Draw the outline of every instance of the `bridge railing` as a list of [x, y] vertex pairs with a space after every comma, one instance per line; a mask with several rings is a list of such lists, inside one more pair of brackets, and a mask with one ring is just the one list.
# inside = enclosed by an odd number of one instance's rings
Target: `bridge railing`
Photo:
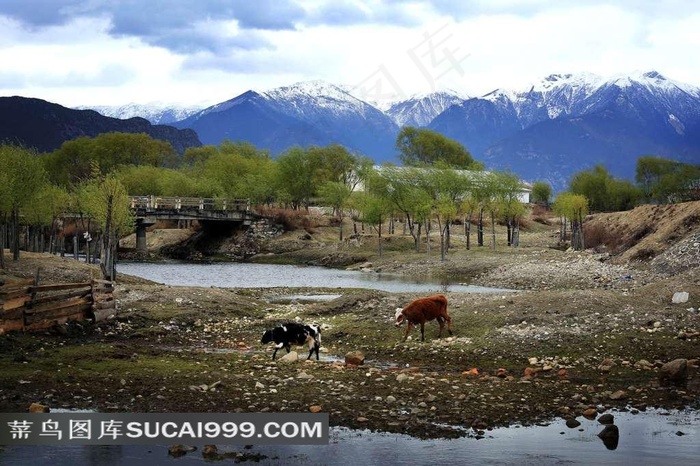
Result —
[[246, 199], [205, 198], [185, 197], [146, 196], [130, 196], [131, 209], [142, 209], [197, 210], [237, 211], [250, 211], [250, 201]]

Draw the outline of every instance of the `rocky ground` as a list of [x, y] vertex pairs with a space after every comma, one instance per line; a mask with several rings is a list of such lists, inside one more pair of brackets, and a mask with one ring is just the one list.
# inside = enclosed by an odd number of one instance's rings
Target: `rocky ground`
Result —
[[[666, 213], [605, 215], [606, 228], [624, 224], [620, 234], [636, 231], [628, 216], [655, 220], [656, 231], [669, 227], [665, 237], [654, 239], [653, 254], [625, 255], [631, 244], [576, 253], [558, 247], [557, 224], [532, 222], [521, 233], [521, 247], [473, 248], [467, 252], [462, 236], [454, 234], [452, 248], [443, 262], [435, 245], [430, 254], [413, 252], [411, 240], [398, 234], [385, 240], [382, 257], [377, 256], [377, 241], [370, 234], [338, 244], [336, 228], [326, 227], [289, 232], [260, 242], [255, 260], [313, 263], [358, 268], [370, 273], [385, 272], [438, 276], [469, 283], [519, 291], [484, 294], [447, 293], [455, 334], [438, 339], [436, 323], [426, 325], [426, 342], [419, 342], [417, 330], [402, 344], [403, 330], [392, 326], [394, 308], [404, 306], [418, 295], [364, 290], [340, 290], [342, 297], [327, 302], [303, 303], [273, 299], [289, 293], [290, 289], [231, 289], [170, 287], [121, 276], [117, 287], [119, 311], [115, 318], [97, 325], [73, 323], [39, 335], [9, 334], [0, 337], [0, 412], [25, 411], [33, 401], [55, 408], [89, 408], [101, 411], [150, 412], [260, 412], [321, 411], [330, 413], [331, 424], [407, 433], [421, 437], [479, 436], [494, 426], [548, 422], [555, 417], [594, 416], [612, 407], [635, 410], [699, 406], [700, 308], [700, 225], [692, 219], [700, 203], [689, 203]], [[301, 347], [298, 361], [271, 361], [271, 351], [259, 343], [264, 330], [286, 319], [322, 324], [323, 345], [320, 361], [307, 361]], [[45, 282], [84, 279], [91, 267], [71, 260], [26, 254], [17, 263], [6, 258], [5, 275], [33, 276], [40, 264]], [[338, 294], [338, 290], [308, 288], [293, 293]], [[688, 292], [688, 302], [672, 302], [676, 292]], [[649, 232], [634, 239], [635, 247], [654, 236]], [[363, 364], [346, 364], [354, 357]]]

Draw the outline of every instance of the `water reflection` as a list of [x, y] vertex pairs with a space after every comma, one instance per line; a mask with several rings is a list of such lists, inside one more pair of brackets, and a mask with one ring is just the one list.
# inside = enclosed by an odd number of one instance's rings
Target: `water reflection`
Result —
[[[615, 413], [615, 424], [606, 425], [601, 432], [599, 421], [579, 417], [579, 427], [567, 428], [566, 420], [558, 419], [547, 426], [517, 427], [490, 430], [483, 439], [468, 438], [424, 441], [398, 434], [372, 433], [367, 431], [338, 428], [331, 429], [330, 444], [321, 446], [299, 445], [292, 446], [260, 445], [245, 450], [237, 446], [219, 446], [220, 453], [241, 451], [256, 458], [263, 465], [315, 465], [354, 466], [368, 464], [404, 465], [429, 464], [496, 464], [500, 465], [601, 464], [609, 465], [654, 464], [697, 465], [700, 452], [700, 413], [692, 410], [666, 413], [652, 410], [635, 415], [627, 412]], [[91, 465], [132, 466], [175, 465], [184, 466], [210, 464], [202, 457], [202, 445], [196, 451], [179, 458], [169, 457], [167, 445], [139, 446], [127, 446], [118, 447], [88, 447], [8, 446], [4, 452], [0, 451], [0, 464], [14, 466], [30, 464], [40, 466], [84, 466]], [[602, 432], [612, 432], [619, 425], [616, 437], [606, 440], [598, 435]]]
[[616, 425], [612, 424], [610, 425], [606, 425], [602, 431], [598, 435], [607, 449], [611, 450], [615, 450], [618, 446], [620, 436], [619, 429]]
[[172, 262], [160, 263], [123, 262], [118, 265], [118, 272], [148, 279], [160, 283], [177, 286], [184, 286], [254, 288], [293, 287], [354, 288], [365, 288], [393, 292], [451, 292], [473, 293], [506, 292], [507, 290], [451, 283], [429, 277], [407, 277], [396, 274], [374, 273], [326, 268], [324, 267], [269, 264], [225, 263], [201, 264]]

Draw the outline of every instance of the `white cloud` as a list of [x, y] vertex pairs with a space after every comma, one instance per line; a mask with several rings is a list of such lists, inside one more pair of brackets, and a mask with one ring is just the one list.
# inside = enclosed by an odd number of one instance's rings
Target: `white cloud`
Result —
[[[303, 80], [320, 79], [343, 85], [383, 83], [383, 90], [407, 95], [449, 86], [477, 96], [499, 87], [520, 88], [549, 74], [587, 71], [604, 76], [654, 68], [668, 77], [700, 86], [700, 66], [693, 58], [700, 43], [700, 13], [680, 9], [636, 8], [636, 2], [591, 2], [573, 5], [543, 0], [465, 3], [455, 6], [455, 2], [346, 1], [341, 3], [318, 0], [301, 4], [303, 9], [293, 7], [295, 27], [254, 28], [257, 23], [274, 26], [271, 15], [259, 15], [242, 24], [231, 15], [192, 18], [191, 23], [171, 13], [139, 36], [126, 34], [140, 25], [131, 21], [115, 37], [111, 12], [89, 10], [93, 16], [81, 16], [53, 26], [32, 26], [0, 15], [0, 95], [22, 95], [42, 98], [66, 105], [164, 101], [213, 104], [233, 97], [249, 89], [263, 90]], [[136, 17], [123, 11], [120, 21]]]

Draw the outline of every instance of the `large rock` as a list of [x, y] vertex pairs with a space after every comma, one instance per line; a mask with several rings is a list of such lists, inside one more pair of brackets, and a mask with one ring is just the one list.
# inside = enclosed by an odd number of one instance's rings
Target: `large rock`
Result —
[[687, 292], [675, 292], [672, 298], [672, 303], [674, 304], [678, 304], [688, 302], [689, 298], [689, 293]]
[[364, 363], [365, 357], [363, 353], [359, 351], [354, 351], [352, 352], [348, 352], [345, 356], [345, 362], [346, 364], [357, 365], [361, 365]]
[[291, 352], [278, 359], [280, 362], [285, 363], [290, 363], [298, 361], [299, 357], [297, 352], [295, 351], [291, 351]]
[[677, 359], [663, 365], [659, 370], [659, 380], [663, 382], [682, 383], [686, 381], [688, 376], [688, 359]]
[[29, 407], [29, 412], [32, 413], [46, 413], [50, 412], [50, 408], [48, 406], [38, 403], [34, 402], [36, 403], [32, 403]]

